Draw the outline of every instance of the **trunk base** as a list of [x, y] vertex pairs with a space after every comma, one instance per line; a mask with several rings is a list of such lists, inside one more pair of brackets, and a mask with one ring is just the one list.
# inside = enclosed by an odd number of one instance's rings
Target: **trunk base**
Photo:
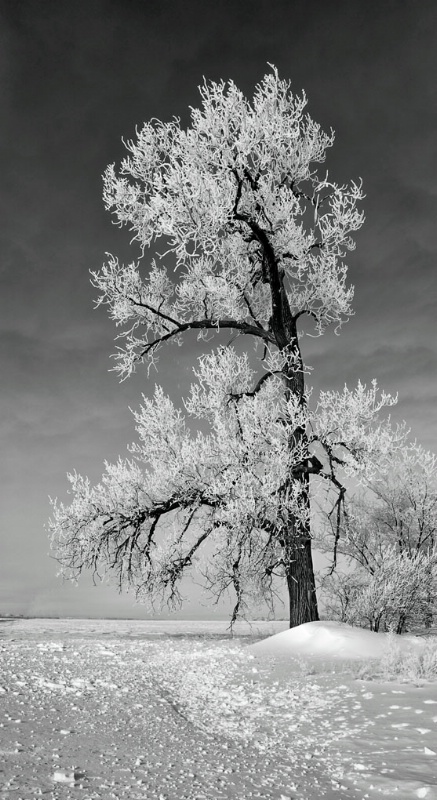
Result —
[[290, 564], [287, 574], [287, 582], [289, 597], [290, 629], [305, 623], [319, 620], [314, 573], [311, 548], [311, 540], [307, 539], [301, 546], [296, 548], [291, 554]]

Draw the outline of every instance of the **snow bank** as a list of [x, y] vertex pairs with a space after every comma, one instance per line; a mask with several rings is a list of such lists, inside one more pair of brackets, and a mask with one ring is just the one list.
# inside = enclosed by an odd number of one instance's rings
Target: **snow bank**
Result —
[[[389, 644], [389, 633], [377, 633], [338, 622], [330, 621], [319, 621], [306, 623], [279, 633], [256, 643], [247, 648], [255, 655], [292, 656], [332, 657], [345, 658], [379, 658], [387, 651]], [[423, 646], [423, 641], [413, 636], [394, 635], [395, 644], [404, 650]]]

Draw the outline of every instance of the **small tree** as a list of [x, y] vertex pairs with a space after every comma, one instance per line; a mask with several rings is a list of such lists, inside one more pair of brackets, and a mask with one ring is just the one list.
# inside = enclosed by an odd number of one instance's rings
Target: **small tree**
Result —
[[140, 441], [130, 449], [133, 458], [107, 466], [102, 482], [94, 488], [76, 473], [70, 476], [74, 498], [69, 507], [55, 501], [51, 528], [54, 551], [66, 575], [75, 577], [85, 568], [114, 572], [121, 588], [131, 582], [140, 598], [179, 600], [178, 584], [208, 541], [210, 545], [204, 571], [206, 584], [218, 597], [232, 586], [237, 596], [232, 621], [244, 612], [246, 597], [251, 594], [271, 602], [275, 574], [286, 580], [289, 596], [291, 626], [318, 619], [311, 545], [310, 491], [330, 486], [339, 521], [345, 491], [340, 474], [371, 476], [374, 457], [399, 445], [404, 433], [377, 419], [379, 411], [394, 399], [359, 384], [355, 391], [323, 392], [311, 411], [297, 326], [302, 316], [310, 317], [319, 336], [333, 323], [338, 329], [351, 313], [352, 287], [346, 287], [345, 253], [355, 247], [351, 236], [364, 222], [356, 203], [363, 197], [360, 185], [340, 186], [315, 172], [314, 165], [323, 161], [333, 141], [304, 111], [307, 98], [295, 96], [274, 68], [257, 87], [251, 104], [233, 83], [205, 83], [201, 88], [202, 108], [191, 110], [191, 125], [184, 131], [179, 121], [146, 123], [127, 147], [129, 154], [118, 172], [110, 165], [104, 177], [104, 200], [119, 224], [129, 226], [143, 253], [161, 239], [164, 249], [145, 276], [138, 261], [123, 266], [113, 255], [92, 279], [116, 324], [124, 326], [115, 369], [125, 379], [139, 363], [155, 364], [160, 347], [195, 330], [201, 338], [226, 330], [255, 340], [255, 362], [228, 345], [201, 357], [190, 396], [184, 402], [189, 421], [202, 421], [202, 431], [192, 435], [186, 418], [157, 386], [153, 399], [144, 398], [142, 408], [134, 414]]
[[[340, 540], [337, 529], [333, 532], [337, 548], [357, 568], [346, 575], [329, 576], [322, 582], [329, 598], [328, 603], [342, 618], [367, 620], [371, 628], [377, 630], [382, 622], [387, 626], [395, 623], [396, 632], [402, 632], [408, 626], [422, 624], [430, 628], [435, 610], [436, 584], [436, 557], [435, 540], [437, 529], [437, 461], [434, 455], [415, 443], [409, 443], [381, 461], [370, 480], [363, 480], [365, 493], [353, 496], [348, 500], [342, 526], [344, 530]], [[347, 614], [342, 613], [347, 604]]]
[[321, 582], [321, 587], [323, 591], [324, 607], [324, 614], [328, 619], [337, 620], [344, 623], [355, 624], [355, 618], [354, 607], [356, 599], [362, 590], [365, 584], [367, 576], [357, 569], [353, 571], [346, 573], [337, 570], [322, 577]]
[[395, 546], [386, 546], [383, 550], [384, 558], [371, 574], [362, 568], [357, 569], [349, 575], [330, 576], [325, 586], [329, 594], [328, 606], [341, 621], [356, 625], [367, 627], [376, 632], [382, 629], [400, 634], [406, 630], [421, 623], [425, 614], [430, 610], [430, 600], [429, 587], [432, 587], [432, 603], [434, 607], [437, 585], [437, 552], [418, 552], [412, 557], [398, 552]]

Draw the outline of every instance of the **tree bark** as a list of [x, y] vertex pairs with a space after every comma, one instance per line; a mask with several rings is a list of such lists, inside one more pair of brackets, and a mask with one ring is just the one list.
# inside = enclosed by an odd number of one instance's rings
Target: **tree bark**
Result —
[[[433, 588], [432, 569], [430, 568], [429, 570], [427, 592], [427, 605], [424, 616], [424, 625], [427, 630], [432, 627], [434, 619], [433, 609], [434, 597]], [[434, 547], [434, 537], [431, 537], [430, 547], [431, 551]]]
[[[319, 620], [315, 580], [312, 556], [312, 542], [309, 525], [304, 525], [300, 520], [296, 520], [291, 526], [286, 549], [286, 574], [289, 599], [289, 626], [292, 628], [305, 623]], [[287, 395], [297, 396], [301, 405], [305, 406], [305, 388], [303, 363], [299, 345], [295, 322], [289, 323], [290, 337], [289, 349], [296, 359], [293, 367], [284, 370], [284, 375]], [[290, 476], [292, 481], [298, 481], [301, 486], [302, 503], [310, 519], [310, 479], [307, 471], [299, 476]], [[293, 433], [290, 440], [290, 447], [291, 451], [300, 444], [304, 443], [307, 450], [307, 435], [305, 429], [297, 428]]]
[[[297, 329], [297, 317], [292, 315], [284, 283], [285, 272], [279, 269], [277, 260], [266, 235], [257, 229], [258, 238], [263, 247], [269, 268], [270, 283], [272, 294], [272, 315], [270, 321], [270, 326], [279, 349], [287, 358], [282, 371], [286, 399], [294, 396], [302, 407], [306, 405], [305, 390], [304, 367]], [[285, 548], [285, 568], [289, 599], [290, 628], [319, 619], [311, 546], [310, 529], [299, 520], [290, 520], [290, 528], [286, 537]], [[302, 502], [309, 514], [310, 507], [309, 474], [304, 472], [297, 476], [290, 473], [290, 480], [300, 482], [302, 490]], [[296, 427], [290, 438], [290, 449], [292, 453], [302, 443], [307, 444], [307, 435], [304, 427]]]
[[305, 623], [319, 620], [311, 546], [311, 539], [308, 537], [295, 547], [291, 552], [286, 576], [289, 596], [289, 627], [292, 628]]

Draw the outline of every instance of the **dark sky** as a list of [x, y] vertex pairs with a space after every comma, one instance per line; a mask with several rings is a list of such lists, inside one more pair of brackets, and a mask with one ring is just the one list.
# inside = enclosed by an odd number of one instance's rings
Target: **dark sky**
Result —
[[[66, 472], [75, 469], [97, 481], [105, 458], [114, 461], [135, 437], [129, 407], [138, 408], [141, 392], [150, 393], [156, 380], [177, 393], [188, 391], [197, 347], [171, 349], [161, 358], [159, 375], [148, 380], [143, 371], [121, 385], [109, 369], [115, 331], [104, 310], [94, 310], [95, 291], [89, 284], [89, 270], [99, 268], [108, 250], [124, 259], [136, 257], [127, 232], [114, 227], [101, 201], [101, 175], [107, 164], [123, 157], [121, 137], [132, 138], [136, 125], [155, 116], [166, 121], [175, 115], [187, 120], [187, 106], [199, 104], [197, 86], [203, 79], [232, 79], [250, 96], [272, 61], [297, 92], [306, 89], [310, 115], [326, 129], [336, 130], [336, 142], [326, 161], [332, 179], [340, 182], [363, 177], [367, 223], [357, 237], [357, 250], [348, 258], [350, 281], [356, 285], [355, 315], [337, 338], [331, 333], [304, 346], [316, 387], [336, 388], [377, 379], [381, 387], [400, 396], [392, 417], [406, 421], [421, 444], [436, 452], [436, 305], [437, 83], [437, 5], [434, 0], [229, 0], [213, 2], [186, 0], [0, 0], [1, 279], [0, 310], [1, 401], [0, 612], [72, 615], [131, 615], [133, 601], [106, 587], [63, 586], [50, 559], [44, 525], [50, 513], [48, 494], [67, 500]], [[187, 608], [188, 616], [213, 616], [194, 601]]]

